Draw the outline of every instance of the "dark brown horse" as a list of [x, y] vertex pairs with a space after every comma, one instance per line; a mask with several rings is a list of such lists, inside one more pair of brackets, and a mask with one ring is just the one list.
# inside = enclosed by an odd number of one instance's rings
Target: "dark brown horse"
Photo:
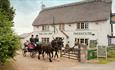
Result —
[[53, 51], [54, 49], [50, 43], [48, 44], [43, 43], [39, 45], [36, 47], [36, 49], [38, 52], [38, 59], [40, 59], [40, 56], [41, 54], [44, 60], [44, 54], [46, 53], [48, 56], [50, 62], [52, 62], [52, 58], [51, 54], [53, 54]]
[[[42, 43], [38, 45], [37, 45], [35, 49], [36, 49], [37, 52], [38, 50], [38, 59], [40, 59], [40, 56], [41, 54], [44, 60], [44, 54], [46, 53], [48, 56], [50, 62], [52, 62], [52, 58], [54, 57], [55, 59], [56, 55], [58, 59], [58, 54], [59, 50], [61, 50], [62, 45], [63, 47], [63, 42], [61, 40], [55, 39], [54, 40], [53, 39], [51, 43], [44, 44], [46, 43]], [[55, 53], [55, 55], [52, 54]]]

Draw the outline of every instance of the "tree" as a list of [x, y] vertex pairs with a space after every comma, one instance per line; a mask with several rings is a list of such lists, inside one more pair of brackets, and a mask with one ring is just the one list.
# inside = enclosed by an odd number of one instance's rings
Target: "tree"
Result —
[[0, 64], [5, 62], [9, 59], [14, 57], [16, 53], [16, 51], [20, 45], [20, 41], [18, 37], [14, 32], [12, 28], [13, 24], [13, 20], [15, 12], [13, 8], [13, 7], [10, 6], [10, 1], [8, 0], [0, 0]]

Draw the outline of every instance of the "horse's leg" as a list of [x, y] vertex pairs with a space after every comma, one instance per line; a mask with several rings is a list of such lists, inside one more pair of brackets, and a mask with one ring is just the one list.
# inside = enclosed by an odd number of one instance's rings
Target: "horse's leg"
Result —
[[38, 52], [38, 59], [40, 59], [40, 54], [41, 54], [39, 50]]
[[58, 51], [56, 51], [56, 55], [58, 59]]
[[51, 56], [53, 59], [53, 51], [51, 51], [52, 56]]
[[62, 50], [60, 50], [60, 57], [62, 57]]
[[50, 51], [48, 54], [49, 54], [49, 61], [52, 62], [51, 55]]
[[56, 56], [56, 50], [55, 49], [54, 53], [55, 51], [54, 60]]
[[57, 56], [58, 59], [58, 55], [57, 52], [59, 51], [55, 50], [55, 54], [54, 58]]
[[42, 56], [44, 60], [44, 51], [42, 51]]

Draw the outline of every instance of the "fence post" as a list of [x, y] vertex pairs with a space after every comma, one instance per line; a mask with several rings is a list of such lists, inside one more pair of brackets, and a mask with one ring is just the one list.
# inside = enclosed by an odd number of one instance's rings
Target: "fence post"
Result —
[[78, 52], [78, 61], [81, 62], [80, 51], [81, 53], [80, 47], [79, 45]]
[[84, 63], [87, 61], [87, 49], [86, 45], [81, 44], [80, 47], [80, 51], [81, 49], [80, 54], [81, 62]]

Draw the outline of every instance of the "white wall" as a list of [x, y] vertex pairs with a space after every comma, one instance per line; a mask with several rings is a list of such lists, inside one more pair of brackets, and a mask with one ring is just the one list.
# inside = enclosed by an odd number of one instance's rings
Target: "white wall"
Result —
[[[76, 23], [69, 24], [65, 24], [65, 28], [64, 32], [69, 36], [69, 41], [71, 46], [75, 45], [74, 44], [75, 38], [88, 38], [90, 40], [97, 40], [98, 41], [98, 45], [103, 45], [107, 46], [108, 44], [108, 40], [107, 35], [111, 35], [111, 26], [109, 20], [105, 21], [95, 22], [88, 22], [89, 26], [89, 29], [85, 30], [77, 30], [76, 27]], [[59, 29], [59, 25], [55, 25], [56, 29], [55, 34], [54, 33], [54, 28], [52, 25], [48, 28], [50, 28], [49, 31], [42, 31], [42, 27], [40, 25], [38, 28], [34, 27], [34, 33], [37, 33], [39, 35], [40, 41], [42, 37], [49, 37], [50, 38], [50, 42], [53, 38], [54, 37], [64, 37], [64, 44], [66, 44], [68, 39], [66, 37], [63, 33], [61, 33]], [[76, 35], [73, 33], [79, 33], [80, 32], [87, 32], [85, 33], [89, 32], [93, 33], [91, 34], [87, 35]], [[43, 33], [41, 36], [40, 33]], [[96, 34], [93, 36], [92, 34]], [[48, 34], [49, 33], [51, 34]]]

